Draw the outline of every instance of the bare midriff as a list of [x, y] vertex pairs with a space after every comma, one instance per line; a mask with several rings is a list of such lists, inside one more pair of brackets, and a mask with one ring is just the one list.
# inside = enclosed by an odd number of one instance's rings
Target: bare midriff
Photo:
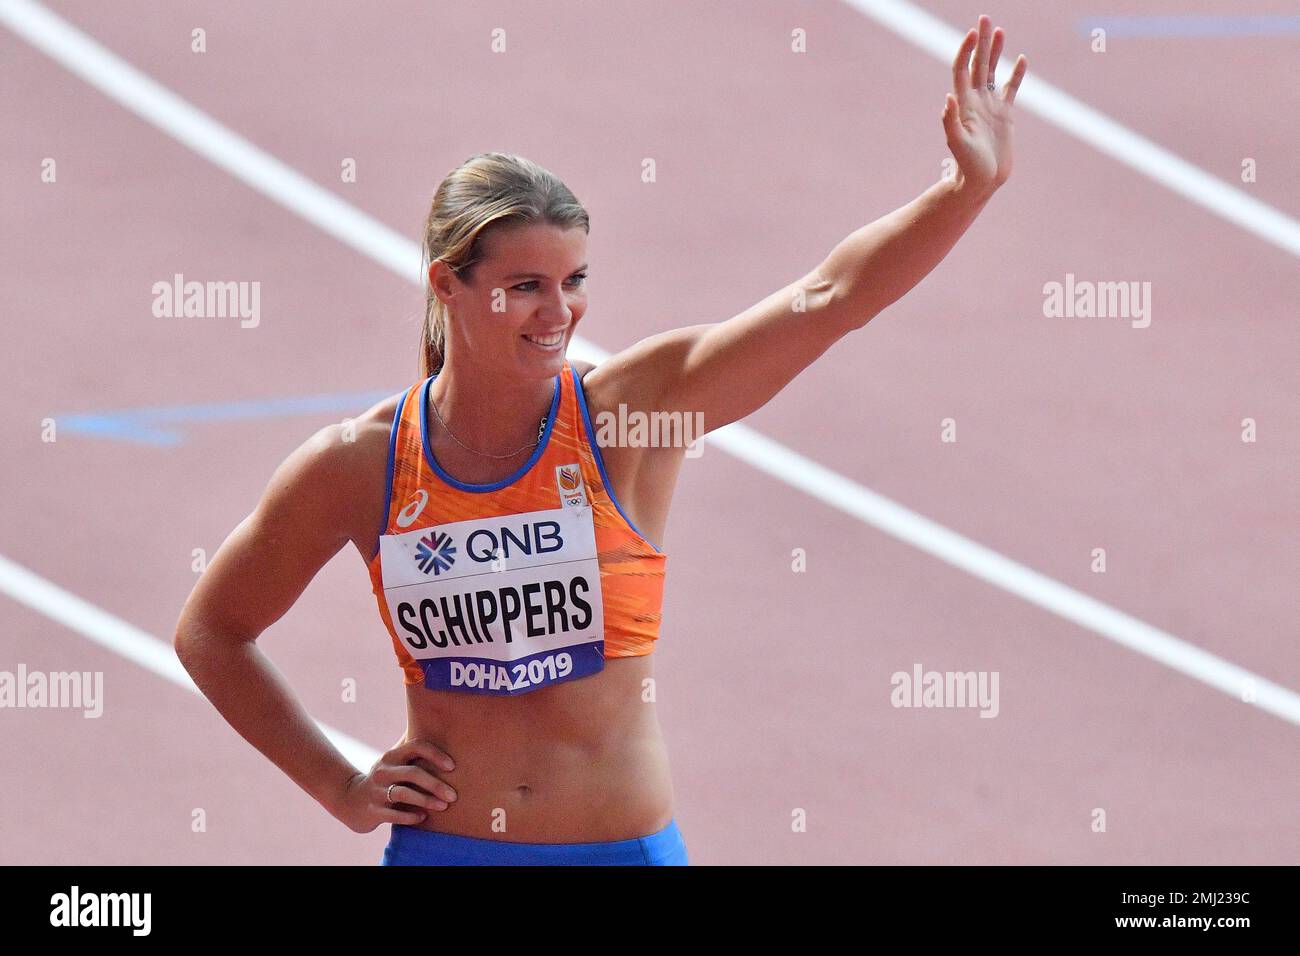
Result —
[[653, 670], [650, 656], [606, 659], [602, 672], [513, 697], [429, 690], [420, 685], [408, 685], [408, 738], [428, 739], [451, 755], [456, 765], [451, 772], [423, 765], [455, 790], [458, 798], [445, 810], [431, 810], [419, 828], [485, 839], [531, 843], [603, 842], [632, 839], [660, 831], [673, 817], [673, 793], [666, 750], [653, 701]]

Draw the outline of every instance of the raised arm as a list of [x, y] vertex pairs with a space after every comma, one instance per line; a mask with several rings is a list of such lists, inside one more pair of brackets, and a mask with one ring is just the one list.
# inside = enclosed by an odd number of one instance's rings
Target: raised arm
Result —
[[727, 321], [680, 328], [648, 338], [609, 359], [590, 374], [596, 382], [618, 383], [615, 391], [631, 405], [668, 411], [701, 412], [706, 432], [719, 428], [760, 408], [841, 337], [862, 326], [918, 283], [941, 261], [1010, 174], [1012, 165], [1012, 104], [1028, 64], [1021, 55], [1001, 93], [987, 88], [1004, 44], [1004, 34], [981, 15], [978, 27], [967, 33], [953, 62], [953, 91], [947, 95], [941, 118], [949, 147], [956, 162], [956, 175], [931, 187], [913, 201], [848, 235], [810, 272]]

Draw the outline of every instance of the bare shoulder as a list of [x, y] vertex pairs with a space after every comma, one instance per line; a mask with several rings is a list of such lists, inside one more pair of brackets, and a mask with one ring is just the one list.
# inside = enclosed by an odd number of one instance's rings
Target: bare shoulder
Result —
[[577, 373], [580, 380], [584, 379], [588, 372], [597, 367], [596, 364], [580, 360], [571, 359], [570, 364]]
[[589, 409], [604, 408], [601, 398], [601, 391], [604, 378], [596, 373], [598, 366], [594, 363], [578, 360], [570, 359], [570, 364], [575, 371], [581, 384], [584, 397]]
[[630, 408], [641, 407], [648, 396], [641, 394], [636, 382], [630, 374], [625, 352], [612, 355], [599, 364], [576, 360], [569, 360], [580, 380], [587, 405], [593, 414], [600, 410], [615, 409], [621, 401]]
[[671, 372], [684, 366], [690, 353], [710, 325], [694, 325], [668, 330], [644, 338], [606, 359], [596, 367], [587, 363], [571, 362], [582, 376], [584, 365], [589, 372], [582, 381], [589, 400], [603, 408], [614, 409], [621, 403], [632, 409], [652, 411], [671, 404], [672, 396], [663, 394], [667, 382], [672, 380]]
[[393, 418], [402, 393], [397, 393], [372, 406], [357, 416], [324, 426], [309, 437], [290, 459], [297, 458], [299, 474], [319, 510], [318, 517], [352, 541], [367, 561], [386, 520], [383, 510], [386, 490], [387, 461]]

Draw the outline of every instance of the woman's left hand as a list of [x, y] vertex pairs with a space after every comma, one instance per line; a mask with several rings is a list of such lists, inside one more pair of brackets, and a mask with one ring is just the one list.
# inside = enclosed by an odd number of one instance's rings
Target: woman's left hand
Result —
[[1019, 55], [1009, 79], [1000, 91], [989, 89], [1004, 42], [1004, 33], [1000, 27], [994, 29], [988, 16], [980, 15], [977, 29], [970, 30], [964, 38], [953, 63], [953, 92], [947, 95], [942, 118], [948, 145], [957, 163], [960, 182], [982, 193], [991, 193], [1009, 178], [1012, 167], [1012, 104], [1027, 68], [1027, 59]]

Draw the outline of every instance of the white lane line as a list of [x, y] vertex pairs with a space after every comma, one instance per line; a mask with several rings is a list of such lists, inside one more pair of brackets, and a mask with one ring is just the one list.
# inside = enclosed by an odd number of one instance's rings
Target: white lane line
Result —
[[[179, 661], [173, 646], [118, 618], [0, 554], [0, 592], [78, 633], [109, 650], [199, 696], [201, 692]], [[317, 722], [322, 731], [346, 758], [361, 769], [369, 769], [381, 753], [335, 728]]]
[[418, 278], [420, 262], [418, 250], [412, 260], [414, 243], [324, 189], [179, 97], [49, 10], [29, 0], [0, 0], [0, 18], [9, 28], [76, 75], [254, 189], [286, 207], [325, 232], [407, 278]]
[[[900, 540], [1053, 613], [1239, 699], [1253, 689], [1255, 705], [1300, 726], [1300, 695], [1085, 595], [966, 538], [773, 441], [741, 423], [734, 423], [705, 438], [754, 467]], [[0, 18], [39, 48], [103, 91], [246, 183], [409, 280], [419, 283], [418, 269], [407, 266], [420, 261], [419, 247], [321, 188], [166, 90], [81, 32], [30, 0], [0, 0]], [[574, 338], [572, 345], [575, 356], [599, 362], [610, 354], [584, 339]], [[358, 220], [367, 225], [355, 235], [340, 235]], [[274, 183], [293, 182], [286, 195], [276, 192]], [[147, 110], [129, 98], [138, 94], [152, 104]], [[268, 170], [275, 170], [272, 180], [263, 178]]]
[[[1295, 219], [1205, 171], [1096, 110], [1043, 79], [1031, 56], [1030, 71], [1017, 95], [1016, 104], [1165, 187], [1295, 256], [1300, 256], [1300, 222]], [[920, 7], [905, 0], [845, 0], [843, 1], [944, 63], [951, 64], [966, 30], [958, 31]], [[1016, 56], [1007, 50], [1000, 65], [1001, 83], [1008, 77]]]
[[1256, 706], [1300, 726], [1300, 694], [1129, 615], [1015, 561], [909, 509], [749, 429], [734, 423], [706, 436], [755, 467], [959, 569], [1128, 648], [1220, 690], [1240, 701], [1253, 695]]

